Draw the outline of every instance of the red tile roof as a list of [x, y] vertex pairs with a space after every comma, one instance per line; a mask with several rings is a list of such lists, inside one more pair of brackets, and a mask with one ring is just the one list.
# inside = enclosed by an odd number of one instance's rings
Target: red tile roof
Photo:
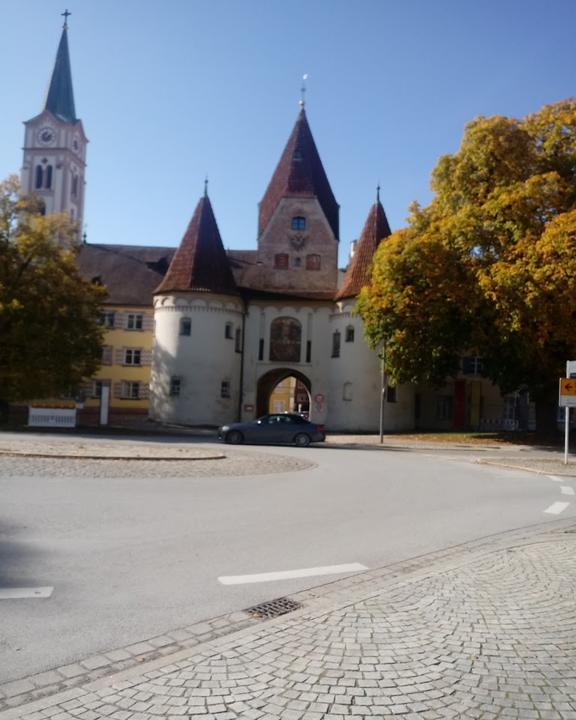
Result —
[[391, 235], [391, 231], [382, 205], [378, 199], [372, 206], [366, 221], [354, 255], [346, 271], [342, 285], [336, 294], [335, 299], [338, 300], [357, 296], [363, 286], [367, 285], [370, 279], [370, 269], [375, 251], [383, 239]]
[[264, 231], [280, 200], [285, 197], [317, 197], [319, 202], [336, 238], [339, 238], [339, 206], [335, 199], [320, 158], [303, 108], [302, 109], [259, 207], [259, 236]]
[[180, 245], [175, 254], [163, 280], [155, 290], [155, 294], [189, 290], [229, 294], [237, 294], [237, 289], [226, 252], [223, 246], [209, 198], [205, 195], [200, 200]]

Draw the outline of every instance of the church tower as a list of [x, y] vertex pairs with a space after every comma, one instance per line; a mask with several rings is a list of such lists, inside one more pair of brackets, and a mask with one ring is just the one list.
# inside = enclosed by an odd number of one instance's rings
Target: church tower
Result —
[[76, 115], [73, 93], [68, 41], [68, 30], [67, 19], [69, 14], [67, 10], [64, 14], [65, 19], [44, 107], [40, 114], [25, 122], [25, 134], [21, 175], [22, 193], [27, 194], [36, 194], [44, 201], [46, 213], [68, 213], [71, 219], [79, 223], [80, 232], [83, 224], [86, 149], [87, 141], [81, 121]]

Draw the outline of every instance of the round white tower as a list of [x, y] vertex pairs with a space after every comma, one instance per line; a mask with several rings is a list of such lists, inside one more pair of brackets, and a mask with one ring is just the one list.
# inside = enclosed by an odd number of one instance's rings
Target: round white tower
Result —
[[193, 425], [217, 425], [235, 420], [239, 414], [241, 372], [243, 348], [244, 321], [243, 302], [237, 290], [207, 194], [198, 203], [188, 228], [163, 281], [156, 291], [154, 301], [155, 335], [152, 359], [150, 394], [150, 417], [156, 421]]

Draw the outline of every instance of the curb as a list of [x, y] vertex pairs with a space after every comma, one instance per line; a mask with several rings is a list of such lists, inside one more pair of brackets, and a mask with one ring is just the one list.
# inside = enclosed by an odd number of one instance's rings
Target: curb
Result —
[[213, 453], [204, 455], [200, 457], [176, 457], [172, 456], [162, 457], [144, 457], [114, 454], [110, 456], [86, 454], [73, 454], [67, 453], [59, 454], [5, 451], [0, 450], [0, 456], [11, 457], [22, 457], [48, 459], [69, 459], [96, 460], [115, 461], [119, 460], [126, 461], [150, 461], [154, 462], [163, 461], [188, 461], [211, 460], [225, 459], [227, 456], [222, 453]]

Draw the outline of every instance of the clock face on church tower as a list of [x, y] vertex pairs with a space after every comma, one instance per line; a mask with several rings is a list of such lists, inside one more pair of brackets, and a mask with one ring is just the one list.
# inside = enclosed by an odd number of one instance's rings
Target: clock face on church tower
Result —
[[44, 145], [49, 145], [53, 143], [55, 139], [55, 134], [53, 129], [47, 126], [40, 128], [37, 134], [37, 137], [40, 143]]

